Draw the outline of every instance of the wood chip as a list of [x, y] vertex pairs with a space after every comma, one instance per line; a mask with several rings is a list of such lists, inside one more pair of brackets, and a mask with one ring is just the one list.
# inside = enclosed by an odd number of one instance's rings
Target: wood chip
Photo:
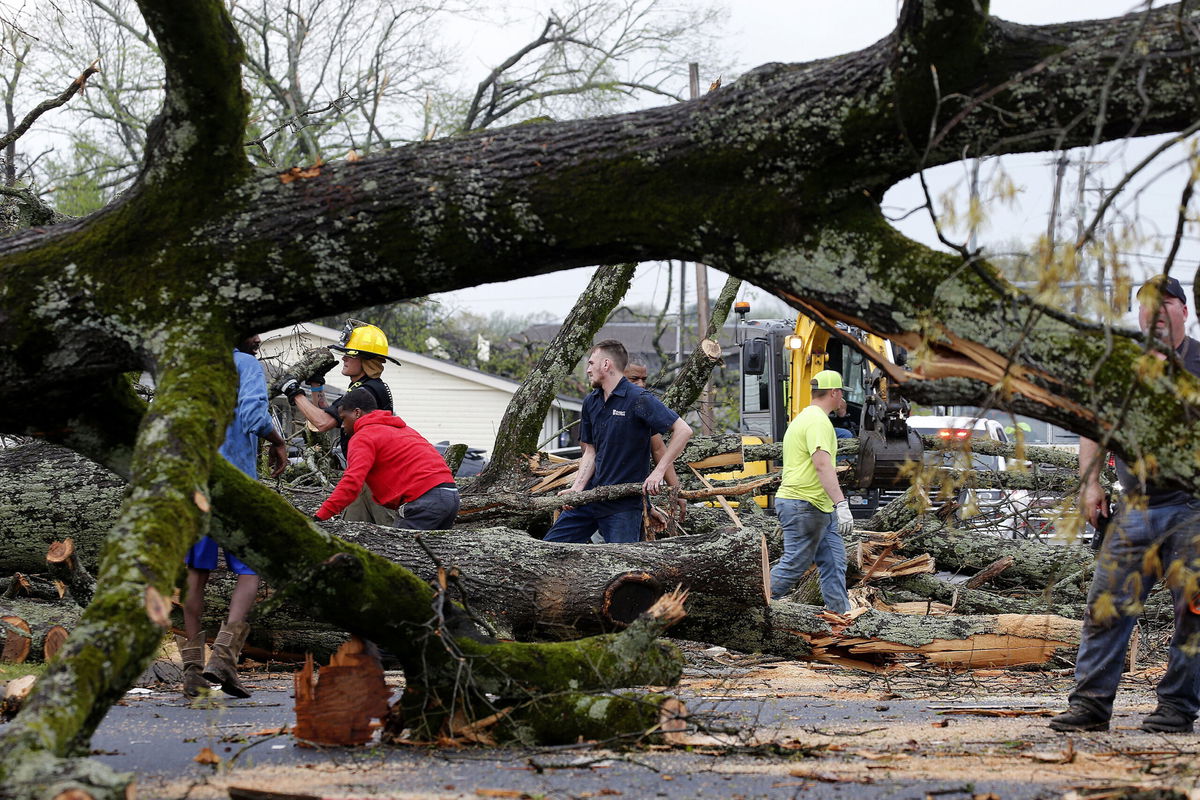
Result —
[[193, 499], [194, 503], [202, 512], [207, 513], [210, 511], [211, 507], [208, 498], [200, 491], [198, 490], [194, 492]]
[[218, 755], [213, 752], [209, 747], [205, 746], [199, 752], [192, 760], [197, 763], [205, 765], [215, 765], [220, 763], [221, 759]]

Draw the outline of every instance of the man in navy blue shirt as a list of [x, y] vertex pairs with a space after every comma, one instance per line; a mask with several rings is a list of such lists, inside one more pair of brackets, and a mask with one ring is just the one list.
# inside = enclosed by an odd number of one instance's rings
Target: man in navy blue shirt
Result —
[[[594, 346], [587, 360], [587, 376], [595, 390], [584, 400], [580, 431], [582, 455], [574, 483], [565, 493], [624, 483], [642, 483], [646, 494], [657, 495], [665, 485], [665, 472], [682, 451], [692, 434], [691, 427], [646, 389], [635, 386], [622, 375], [629, 359], [624, 346], [618, 340], [604, 340]], [[607, 543], [636, 542], [641, 538], [642, 500], [637, 496], [611, 500], [598, 501], [576, 508], [566, 508], [545, 537], [546, 541], [587, 542], [598, 529]], [[672, 434], [666, 451], [651, 471], [651, 438], [655, 433]]]

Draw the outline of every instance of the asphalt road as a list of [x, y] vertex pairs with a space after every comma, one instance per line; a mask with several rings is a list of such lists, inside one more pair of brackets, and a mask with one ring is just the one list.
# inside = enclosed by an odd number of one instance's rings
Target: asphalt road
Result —
[[[299, 746], [290, 735], [266, 733], [293, 723], [290, 677], [255, 680], [255, 696], [245, 701], [219, 697], [192, 707], [175, 692], [136, 690], [111, 711], [92, 740], [97, 758], [115, 769], [138, 774], [139, 798], [178, 797], [226, 797], [228, 784], [312, 794], [319, 797], [519, 797], [576, 798], [604, 796], [694, 798], [915, 798], [970, 798], [990, 795], [1007, 800], [1062, 797], [1062, 783], [1019, 776], [950, 777], [890, 776], [886, 770], [848, 778], [836, 768], [851, 758], [862, 762], [861, 745], [887, 751], [889, 732], [945, 726], [944, 705], [924, 699], [866, 699], [802, 696], [759, 698], [706, 698], [701, 692], [685, 698], [691, 710], [715, 727], [758, 731], [761, 738], [785, 741], [798, 730], [806, 737], [845, 742], [846, 750], [789, 745], [759, 752], [736, 748], [613, 751], [584, 747], [535, 750], [403, 747], [317, 748]], [[1060, 741], [1046, 731], [1044, 718], [1023, 723], [1036, 740]], [[195, 758], [205, 746], [221, 759], [218, 765], [197, 764]]]

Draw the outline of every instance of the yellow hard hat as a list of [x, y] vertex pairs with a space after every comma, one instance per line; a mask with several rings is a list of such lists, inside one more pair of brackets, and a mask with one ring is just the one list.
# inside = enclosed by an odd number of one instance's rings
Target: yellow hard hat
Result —
[[400, 366], [400, 361], [388, 355], [388, 344], [386, 336], [382, 330], [376, 326], [349, 319], [343, 329], [339, 344], [330, 348], [352, 356], [387, 359]]

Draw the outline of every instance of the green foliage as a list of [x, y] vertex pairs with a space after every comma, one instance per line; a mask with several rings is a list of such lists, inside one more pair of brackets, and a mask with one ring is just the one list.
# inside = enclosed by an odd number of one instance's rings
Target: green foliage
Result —
[[51, 159], [48, 164], [46, 178], [52, 203], [56, 210], [68, 216], [84, 216], [100, 209], [111, 199], [111, 193], [104, 188], [106, 176], [120, 167], [112, 155], [90, 137], [83, 135], [73, 141], [70, 157], [62, 159]]

